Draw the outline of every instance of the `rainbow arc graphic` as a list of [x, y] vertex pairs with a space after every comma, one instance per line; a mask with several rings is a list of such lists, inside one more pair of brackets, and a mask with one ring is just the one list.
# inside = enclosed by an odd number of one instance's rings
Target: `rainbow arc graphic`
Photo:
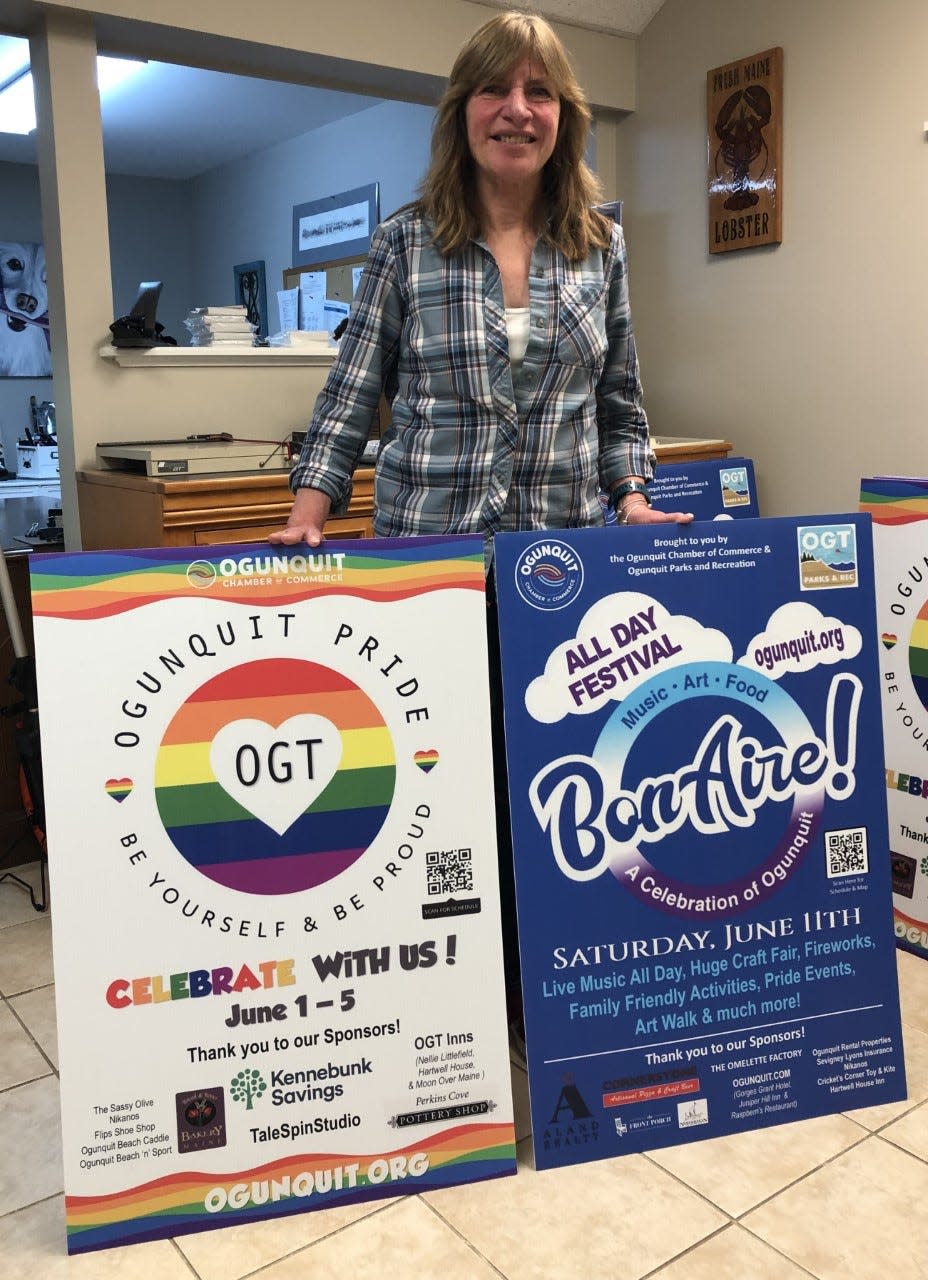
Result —
[[[395, 789], [396, 763], [392, 737], [379, 711], [367, 694], [342, 674], [317, 663], [293, 659], [270, 659], [243, 664], [213, 678], [196, 690], [176, 712], [164, 735], [156, 758], [155, 789], [157, 808], [169, 838], [187, 862], [208, 879], [241, 892], [261, 895], [284, 894], [313, 888], [338, 876], [363, 855], [386, 821]], [[343, 746], [339, 765], [327, 786], [281, 836], [230, 795], [215, 776], [210, 760], [211, 745], [218, 732], [238, 720], [259, 720], [275, 728], [301, 714], [318, 714], [338, 729]]]

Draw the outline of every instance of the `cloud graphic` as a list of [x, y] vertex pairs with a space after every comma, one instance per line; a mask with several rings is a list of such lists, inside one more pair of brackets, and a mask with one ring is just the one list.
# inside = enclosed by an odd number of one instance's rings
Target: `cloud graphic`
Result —
[[771, 616], [764, 631], [751, 640], [737, 664], [759, 672], [775, 680], [787, 674], [808, 672], [820, 665], [831, 665], [855, 658], [861, 652], [862, 640], [859, 629], [838, 619], [824, 617], [818, 609], [806, 602], [789, 602], [776, 610]]
[[539, 723], [554, 724], [569, 714], [589, 714], [612, 702], [621, 702], [658, 671], [696, 661], [732, 661], [732, 649], [728, 638], [718, 630], [707, 628], [687, 615], [673, 615], [655, 599], [640, 592], [619, 592], [600, 599], [582, 617], [574, 639], [563, 642], [548, 656], [543, 673], [531, 681], [525, 692], [526, 711]]

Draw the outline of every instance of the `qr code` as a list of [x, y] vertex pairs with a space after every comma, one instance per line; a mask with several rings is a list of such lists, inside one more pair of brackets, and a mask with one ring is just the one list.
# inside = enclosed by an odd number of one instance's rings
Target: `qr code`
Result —
[[470, 847], [426, 852], [426, 866], [427, 892], [429, 896], [435, 896], [459, 892], [469, 892], [473, 890], [473, 871], [472, 852]]
[[825, 832], [825, 845], [827, 864], [827, 877], [831, 879], [851, 875], [866, 874], [869, 870], [866, 828], [854, 828]]

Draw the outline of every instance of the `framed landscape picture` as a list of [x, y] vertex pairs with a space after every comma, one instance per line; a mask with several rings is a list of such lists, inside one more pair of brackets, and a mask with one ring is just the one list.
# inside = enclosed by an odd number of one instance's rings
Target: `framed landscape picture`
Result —
[[379, 220], [379, 183], [372, 183], [355, 189], [294, 206], [292, 217], [292, 266], [306, 267], [337, 259], [362, 256], [368, 252], [371, 235]]

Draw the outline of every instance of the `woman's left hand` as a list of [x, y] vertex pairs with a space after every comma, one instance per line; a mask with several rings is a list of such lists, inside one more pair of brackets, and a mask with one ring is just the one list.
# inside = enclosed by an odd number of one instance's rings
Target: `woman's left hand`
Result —
[[628, 525], [640, 525], [669, 523], [686, 524], [690, 523], [694, 518], [692, 513], [680, 512], [666, 512], [652, 507], [643, 501], [637, 501], [620, 512], [621, 523]]

